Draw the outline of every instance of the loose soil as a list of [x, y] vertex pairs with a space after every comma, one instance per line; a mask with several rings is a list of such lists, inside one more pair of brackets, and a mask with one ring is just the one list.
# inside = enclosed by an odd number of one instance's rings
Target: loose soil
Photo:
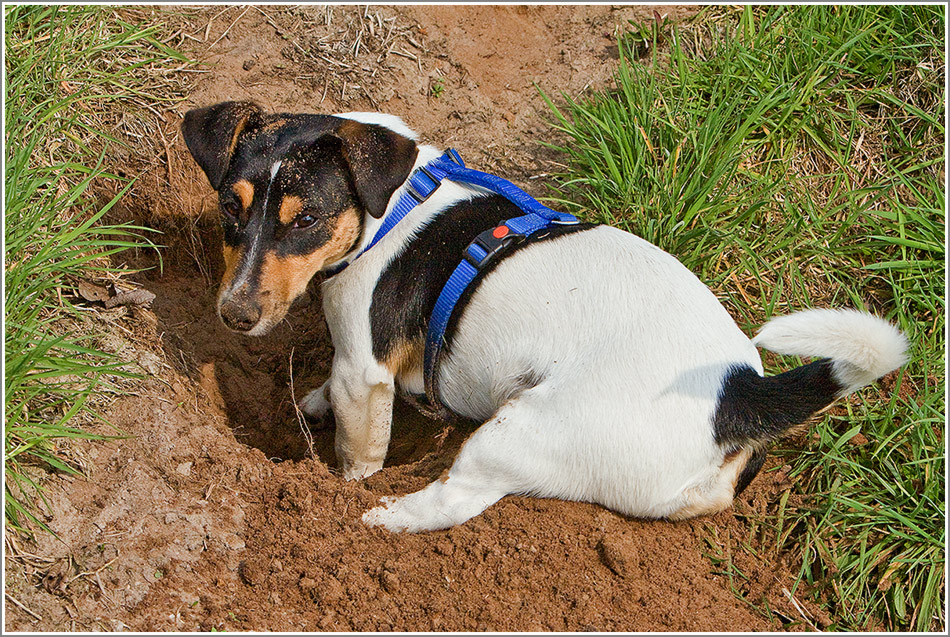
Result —
[[[189, 98], [163, 114], [164, 152], [115, 214], [163, 230], [162, 267], [138, 275], [138, 283], [157, 295], [150, 308], [118, 308], [109, 318], [115, 329], [104, 345], [135, 361], [145, 378], [106, 407], [103, 415], [129, 437], [76, 446], [90, 478], [47, 475], [50, 526], [59, 537], [8, 538], [6, 576], [6, 630], [267, 631], [751, 631], [820, 628], [830, 621], [795, 588], [796, 559], [760, 542], [761, 518], [791, 487], [785, 469], [772, 463], [728, 512], [687, 522], [639, 521], [587, 504], [510, 496], [459, 528], [418, 535], [397, 535], [363, 526], [358, 518], [382, 496], [420, 489], [447, 468], [470, 430], [428, 421], [407, 405], [397, 404], [387, 468], [362, 482], [344, 482], [334, 457], [332, 416], [325, 422], [303, 422], [293, 402], [328, 377], [332, 355], [316, 282], [283, 323], [264, 338], [245, 338], [226, 331], [212, 309], [221, 268], [215, 196], [181, 142], [178, 127], [186, 109], [229, 99], [254, 99], [267, 109], [300, 112], [379, 110], [399, 115], [429, 143], [457, 148], [471, 165], [505, 175], [538, 196], [550, 195], [545, 175], [560, 168], [558, 153], [541, 145], [558, 139], [538, 88], [557, 99], [608, 85], [617, 60], [615, 33], [631, 20], [684, 19], [696, 8], [576, 6], [208, 7], [171, 12], [163, 19], [182, 33], [181, 46], [207, 66], [189, 77]], [[153, 252], [128, 256], [134, 266], [157, 266]]]

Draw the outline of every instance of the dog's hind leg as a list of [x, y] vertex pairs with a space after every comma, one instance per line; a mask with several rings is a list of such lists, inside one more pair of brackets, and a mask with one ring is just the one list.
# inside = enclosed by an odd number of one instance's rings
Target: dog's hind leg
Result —
[[298, 406], [308, 417], [319, 419], [328, 413], [331, 409], [329, 398], [330, 379], [328, 379], [320, 387], [309, 392], [299, 401]]
[[460, 524], [482, 512], [507, 494], [535, 492], [556, 469], [552, 458], [546, 458], [543, 441], [539, 444], [539, 432], [547, 423], [540, 423], [536, 401], [526, 396], [539, 388], [535, 388], [504, 405], [466, 441], [453, 465], [446, 474], [420, 491], [396, 498], [388, 497], [382, 500], [383, 505], [370, 510], [363, 515], [362, 520], [370, 526], [382, 526], [394, 532], [404, 531], [415, 532], [441, 529]]

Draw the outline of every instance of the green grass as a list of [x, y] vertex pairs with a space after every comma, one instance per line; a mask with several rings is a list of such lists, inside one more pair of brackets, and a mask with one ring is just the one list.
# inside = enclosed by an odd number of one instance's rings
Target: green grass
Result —
[[[5, 520], [9, 529], [28, 533], [35, 526], [48, 530], [39, 516], [42, 489], [30, 465], [75, 474], [80, 471], [63, 444], [74, 438], [98, 439], [82, 426], [97, 418], [89, 397], [115, 390], [108, 380], [130, 375], [114, 357], [96, 348], [97, 335], [80, 326], [80, 310], [69, 301], [69, 293], [76, 282], [116, 272], [108, 258], [130, 247], [145, 245], [137, 228], [129, 224], [109, 225], [100, 222], [133, 184], [109, 173], [104, 166], [119, 141], [107, 133], [103, 114], [120, 112], [136, 100], [161, 100], [143, 89], [151, 66], [185, 58], [155, 40], [152, 28], [139, 28], [116, 19], [111, 8], [93, 7], [18, 6], [5, 9], [5, 70], [7, 83], [5, 133], [5, 402]], [[105, 197], [97, 186], [110, 182], [118, 193]]]
[[[591, 220], [624, 227], [672, 253], [710, 285], [749, 334], [771, 316], [809, 307], [853, 307], [869, 310], [896, 322], [912, 340], [911, 360], [887, 390], [864, 389], [815, 426], [804, 448], [778, 448], [777, 453], [792, 466], [804, 504], [773, 503], [774, 515], [765, 521], [778, 548], [801, 555], [799, 583], [827, 606], [838, 630], [862, 630], [880, 623], [892, 630], [941, 630], [944, 626], [945, 511], [944, 506], [945, 197], [944, 192], [944, 8], [939, 6], [802, 6], [729, 9], [711, 7], [681, 26], [637, 25], [620, 40], [621, 57], [613, 88], [578, 101], [564, 95], [561, 108], [549, 100], [557, 127], [569, 141], [557, 147], [569, 158], [569, 168], [559, 179], [559, 206]], [[797, 360], [776, 358], [771, 374], [801, 363]], [[868, 444], [849, 443], [860, 432]]]

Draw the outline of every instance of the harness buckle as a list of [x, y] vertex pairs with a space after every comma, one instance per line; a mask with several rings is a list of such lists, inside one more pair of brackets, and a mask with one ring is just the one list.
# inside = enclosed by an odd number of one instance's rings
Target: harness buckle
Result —
[[[441, 185], [441, 180], [434, 175], [424, 166], [420, 166], [415, 174], [410, 179], [406, 186], [407, 193], [420, 204], [427, 200]], [[420, 179], [420, 173], [430, 180], [432, 184], [430, 188], [425, 188]], [[419, 188], [428, 191], [423, 194]]]
[[502, 224], [482, 232], [469, 244], [463, 252], [463, 258], [477, 270], [481, 270], [496, 258], [503, 250], [523, 240], [525, 235], [513, 232], [507, 225]]
[[457, 151], [453, 148], [448, 148], [443, 155], [442, 158], [446, 158], [459, 166], [464, 167], [465, 165], [463, 161]]

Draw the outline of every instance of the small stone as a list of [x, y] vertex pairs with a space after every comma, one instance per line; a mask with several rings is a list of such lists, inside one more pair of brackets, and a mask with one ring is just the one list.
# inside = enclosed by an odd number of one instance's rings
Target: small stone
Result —
[[321, 601], [325, 604], [335, 603], [345, 598], [346, 594], [345, 588], [339, 580], [329, 575], [324, 581], [321, 592]]
[[435, 552], [440, 555], [447, 556], [451, 556], [454, 552], [455, 546], [448, 542], [439, 542], [435, 547]]
[[189, 476], [191, 472], [193, 466], [193, 462], [184, 462], [179, 464], [176, 468], [176, 472], [184, 476]]
[[142, 352], [138, 354], [137, 362], [142, 369], [152, 375], [158, 375], [162, 370], [162, 361], [158, 356], [150, 352]]
[[304, 576], [298, 583], [300, 590], [314, 602], [323, 605], [335, 603], [344, 598], [346, 593], [345, 589], [341, 582], [332, 576], [328, 576], [319, 580]]
[[192, 593], [186, 592], [182, 592], [178, 594], [180, 598], [189, 608], [193, 608], [198, 605], [199, 601], [199, 597]]
[[399, 578], [397, 574], [391, 571], [385, 570], [380, 574], [380, 581], [383, 588], [387, 593], [393, 594], [396, 592], [399, 586]]
[[244, 561], [240, 563], [238, 572], [242, 580], [247, 584], [251, 586], [256, 586], [262, 584], [265, 580], [265, 575], [257, 563], [253, 562]]
[[256, 60], [252, 59], [246, 59], [242, 65], [243, 70], [248, 71], [252, 69], [256, 64]]
[[229, 549], [237, 551], [245, 548], [246, 544], [240, 537], [233, 533], [226, 533], [222, 538], [222, 540]]
[[602, 563], [618, 576], [626, 577], [639, 567], [638, 553], [636, 544], [631, 538], [625, 535], [605, 535], [597, 547]]

